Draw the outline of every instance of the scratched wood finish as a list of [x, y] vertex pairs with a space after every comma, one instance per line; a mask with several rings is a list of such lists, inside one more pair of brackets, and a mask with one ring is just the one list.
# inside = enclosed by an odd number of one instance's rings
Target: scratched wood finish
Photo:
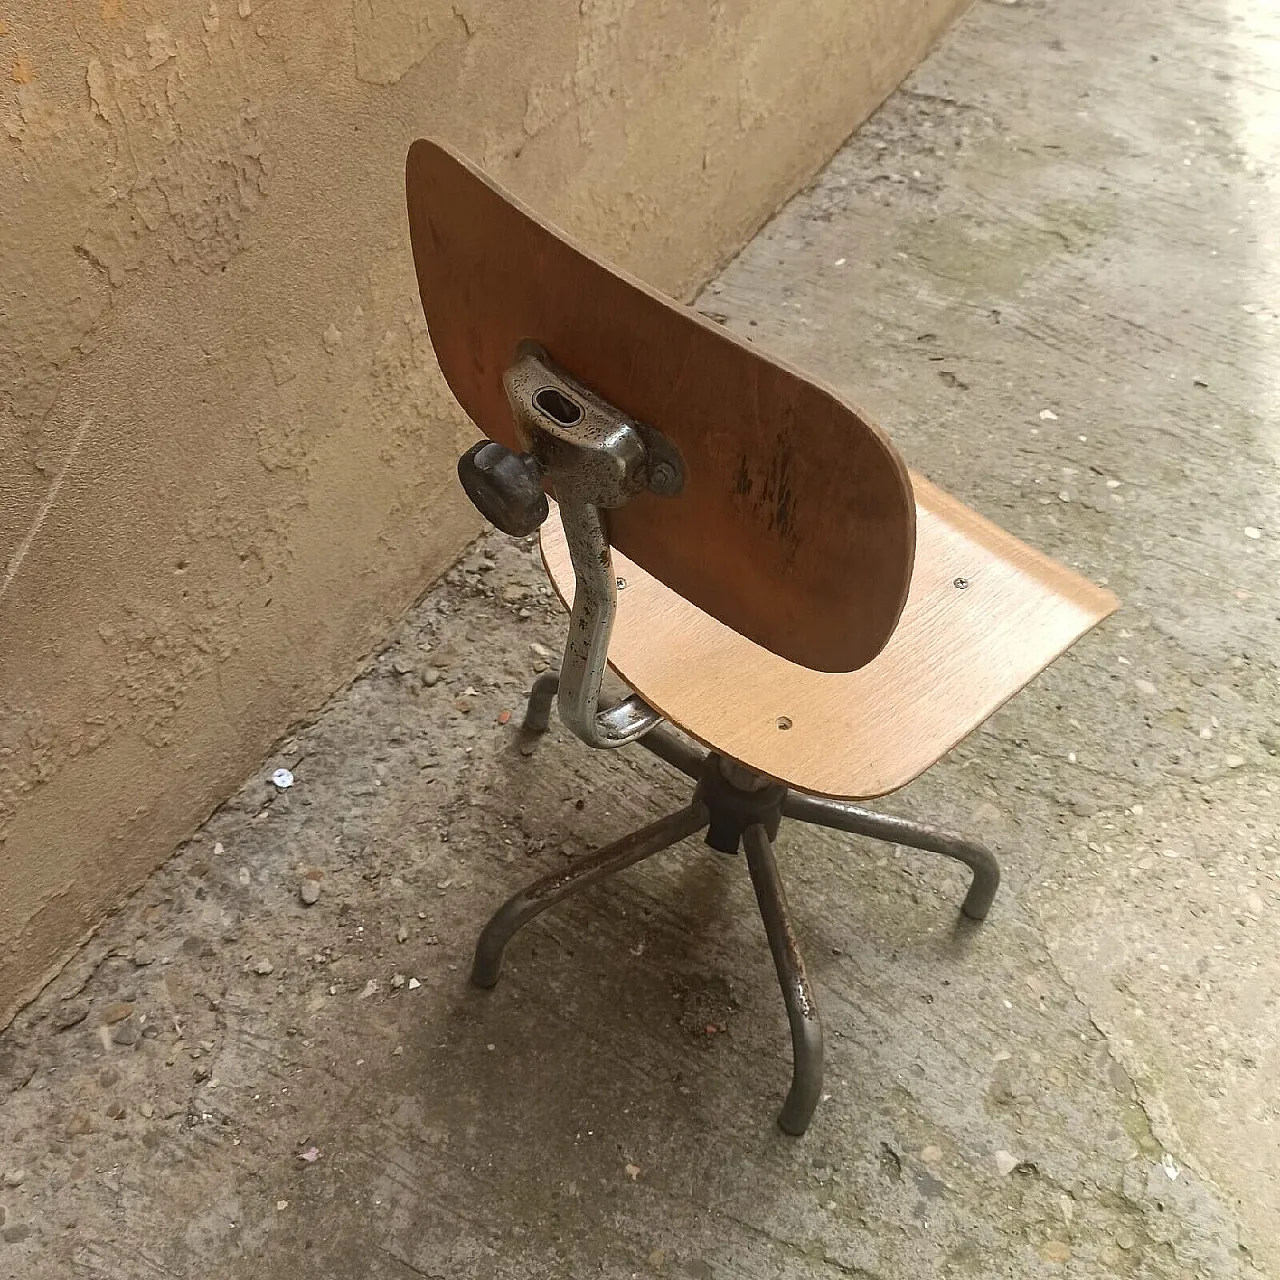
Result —
[[[917, 501], [917, 553], [910, 593], [899, 626], [880, 657], [858, 672], [830, 674], [806, 669], [752, 643], [675, 594], [622, 555], [615, 556], [617, 574], [625, 580], [609, 662], [622, 678], [665, 716], [700, 741], [798, 789], [836, 798], [870, 798], [897, 790], [933, 764], [1118, 604], [1117, 597], [1021, 543], [918, 475], [912, 477]], [[574, 580], [557, 511], [542, 535], [543, 556], [557, 592], [571, 604]]]
[[417, 141], [409, 151], [406, 178], [410, 232], [423, 306], [437, 358], [453, 393], [480, 430], [494, 440], [519, 448], [500, 378], [522, 339], [536, 339], [566, 369], [624, 411], [658, 428], [679, 446], [687, 465], [687, 489], [676, 499], [642, 496], [608, 515], [609, 540], [636, 564], [727, 626], [786, 659], [823, 671], [852, 671], [870, 662], [888, 641], [907, 597], [914, 547], [914, 505], [905, 466], [886, 437], [840, 398], [693, 313], [591, 258], [461, 158], [430, 141]]

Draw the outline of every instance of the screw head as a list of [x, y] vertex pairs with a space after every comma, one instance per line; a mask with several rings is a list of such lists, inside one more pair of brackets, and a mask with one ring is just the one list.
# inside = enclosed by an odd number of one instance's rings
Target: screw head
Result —
[[956, 589], [963, 590], [968, 588], [969, 584], [969, 580], [963, 577], [958, 577], [954, 580], [953, 585]]
[[628, 584], [626, 579], [620, 576], [616, 578], [616, 587], [620, 590], [626, 588]]
[[676, 468], [670, 461], [660, 460], [654, 464], [649, 475], [649, 486], [650, 490], [661, 495], [671, 495], [678, 491], [680, 478]]

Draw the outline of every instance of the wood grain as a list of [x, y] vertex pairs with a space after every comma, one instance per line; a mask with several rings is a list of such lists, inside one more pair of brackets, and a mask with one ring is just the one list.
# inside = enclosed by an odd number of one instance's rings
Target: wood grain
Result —
[[905, 466], [884, 434], [840, 398], [688, 310], [596, 261], [505, 193], [459, 156], [432, 142], [418, 140], [409, 151], [406, 178], [410, 231], [423, 306], [437, 357], [454, 395], [481, 431], [494, 440], [519, 448], [500, 378], [523, 338], [540, 341], [555, 361], [622, 410], [663, 431], [681, 449], [689, 475], [684, 493], [673, 500], [644, 495], [608, 515], [610, 541], [638, 566], [721, 622], [785, 659], [826, 672], [851, 671], [870, 662], [889, 640], [906, 600], [914, 548], [914, 506]]
[[[854, 673], [831, 674], [805, 669], [753, 643], [678, 596], [625, 557], [615, 554], [615, 570], [624, 581], [609, 662], [623, 680], [678, 726], [705, 744], [801, 790], [836, 798], [870, 798], [897, 790], [931, 766], [1074, 642], [1118, 607], [1117, 597], [1026, 546], [918, 475], [912, 477], [916, 495], [918, 540], [914, 574], [906, 607], [889, 644], [874, 662]], [[574, 581], [557, 511], [542, 536], [543, 557], [558, 594], [571, 605]]]

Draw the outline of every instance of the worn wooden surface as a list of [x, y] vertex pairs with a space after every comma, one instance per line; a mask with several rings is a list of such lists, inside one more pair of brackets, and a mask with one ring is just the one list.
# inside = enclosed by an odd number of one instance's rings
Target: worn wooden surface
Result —
[[456, 155], [431, 142], [417, 141], [406, 163], [409, 222], [421, 294], [435, 352], [453, 392], [474, 422], [491, 438], [520, 449], [501, 379], [522, 339], [536, 339], [559, 365], [615, 406], [663, 432], [681, 449], [687, 472], [686, 488], [676, 499], [643, 495], [608, 515], [610, 540], [650, 573], [724, 623], [778, 654], [823, 671], [849, 671], [867, 664], [885, 645], [903, 607], [911, 571], [914, 510], [904, 464], [883, 433], [835, 395], [685, 308], [591, 258]]
[[[622, 582], [617, 624], [610, 649], [610, 664], [628, 684], [673, 722], [709, 746], [799, 789], [838, 798], [859, 799], [887, 794], [910, 782], [960, 741], [1117, 604], [1115, 596], [1019, 542], [920, 477], [913, 477], [918, 505], [916, 564], [907, 605], [889, 644], [871, 664], [854, 673], [827, 674], [800, 667], [747, 641], [618, 555], [614, 566]], [[556, 510], [541, 539], [549, 572], [561, 597], [571, 604], [575, 579]]]

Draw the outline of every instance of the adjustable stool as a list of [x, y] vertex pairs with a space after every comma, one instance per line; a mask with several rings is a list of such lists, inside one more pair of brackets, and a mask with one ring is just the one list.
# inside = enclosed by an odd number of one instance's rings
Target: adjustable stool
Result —
[[[806, 1131], [822, 1091], [822, 1027], [788, 912], [772, 844], [785, 817], [936, 853], [966, 865], [972, 876], [961, 910], [973, 921], [985, 918], [999, 886], [999, 865], [981, 843], [848, 803], [890, 793], [920, 775], [1117, 606], [1116, 597], [1021, 543], [905, 467], [885, 434], [833, 392], [587, 254], [446, 147], [419, 140], [407, 156], [407, 198], [414, 259], [431, 340], [451, 391], [485, 437], [459, 460], [460, 481], [484, 517], [512, 536], [540, 533], [546, 570], [570, 613], [562, 667], [536, 680], [523, 725], [528, 734], [546, 731], [553, 702], [570, 731], [596, 750], [639, 744], [695, 781], [691, 804], [531, 885], [504, 903], [480, 933], [471, 977], [480, 988], [497, 983], [505, 947], [519, 928], [561, 900], [702, 830], [714, 851], [744, 854], [788, 1011], [794, 1074], [778, 1123], [790, 1135]], [[614, 705], [601, 705], [606, 665], [635, 692]]]

